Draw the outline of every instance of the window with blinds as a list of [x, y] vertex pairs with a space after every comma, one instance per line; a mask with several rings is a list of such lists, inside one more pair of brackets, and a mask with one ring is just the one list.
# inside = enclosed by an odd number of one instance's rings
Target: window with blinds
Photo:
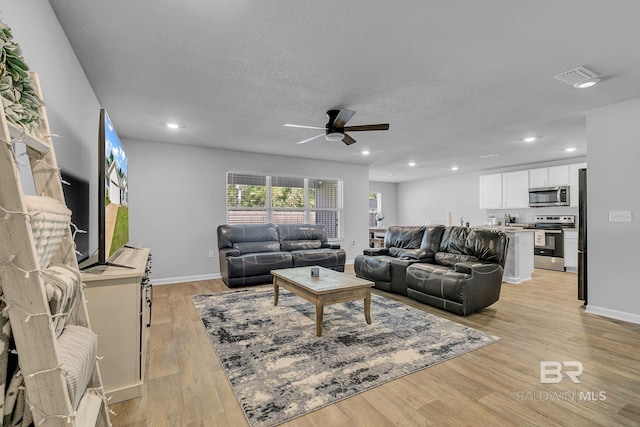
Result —
[[227, 172], [227, 220], [229, 224], [254, 223], [302, 223], [321, 224], [326, 226], [329, 239], [341, 238], [341, 221], [343, 204], [342, 189], [342, 180], [241, 174]]

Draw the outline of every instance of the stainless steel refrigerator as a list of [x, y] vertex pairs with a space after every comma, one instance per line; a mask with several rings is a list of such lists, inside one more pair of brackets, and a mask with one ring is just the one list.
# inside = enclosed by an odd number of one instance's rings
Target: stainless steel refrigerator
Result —
[[587, 253], [588, 255], [587, 246], [587, 169], [579, 169], [579, 203], [578, 212], [579, 216], [578, 221], [578, 299], [584, 301], [584, 305], [587, 306], [588, 296]]

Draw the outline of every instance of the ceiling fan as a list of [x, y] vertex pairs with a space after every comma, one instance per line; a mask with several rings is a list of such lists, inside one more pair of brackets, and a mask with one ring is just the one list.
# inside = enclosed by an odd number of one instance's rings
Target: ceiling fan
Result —
[[325, 127], [308, 126], [304, 125], [286, 124], [283, 126], [290, 127], [312, 129], [322, 129], [326, 132], [298, 142], [296, 144], [302, 144], [323, 136], [329, 141], [337, 141], [341, 140], [347, 145], [351, 145], [357, 141], [350, 136], [345, 132], [364, 131], [389, 130], [389, 124], [374, 124], [368, 125], [344, 126], [355, 114], [353, 110], [343, 109], [337, 110], [328, 110], [326, 114], [329, 119]]

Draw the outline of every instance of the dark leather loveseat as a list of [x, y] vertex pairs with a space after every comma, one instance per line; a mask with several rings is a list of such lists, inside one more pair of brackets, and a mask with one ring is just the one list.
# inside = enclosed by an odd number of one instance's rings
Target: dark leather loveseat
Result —
[[230, 287], [268, 283], [272, 281], [271, 270], [312, 265], [317, 265], [344, 272], [346, 253], [339, 245], [328, 243], [326, 226], [315, 224], [272, 224], [239, 224], [218, 226], [217, 231], [220, 271], [224, 283]]
[[[508, 239], [505, 233], [499, 231], [452, 226], [429, 226], [427, 227], [390, 227], [385, 238], [385, 247], [380, 250], [368, 250], [362, 255], [356, 257], [354, 266], [357, 276], [374, 281], [378, 288], [407, 296], [421, 302], [461, 315], [467, 315], [482, 309], [498, 301], [508, 246]], [[412, 233], [412, 248], [402, 247], [403, 238], [397, 238], [407, 233]], [[423, 230], [419, 246], [415, 245], [419, 233], [418, 228]]]

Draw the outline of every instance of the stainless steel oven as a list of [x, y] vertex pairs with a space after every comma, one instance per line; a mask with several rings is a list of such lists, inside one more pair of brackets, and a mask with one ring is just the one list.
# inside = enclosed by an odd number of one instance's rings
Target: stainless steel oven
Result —
[[536, 216], [534, 224], [534, 268], [540, 268], [561, 271], [565, 271], [564, 260], [564, 240], [563, 229], [568, 228], [575, 227], [575, 215], [569, 215], [559, 216], [551, 215], [545, 216]]

